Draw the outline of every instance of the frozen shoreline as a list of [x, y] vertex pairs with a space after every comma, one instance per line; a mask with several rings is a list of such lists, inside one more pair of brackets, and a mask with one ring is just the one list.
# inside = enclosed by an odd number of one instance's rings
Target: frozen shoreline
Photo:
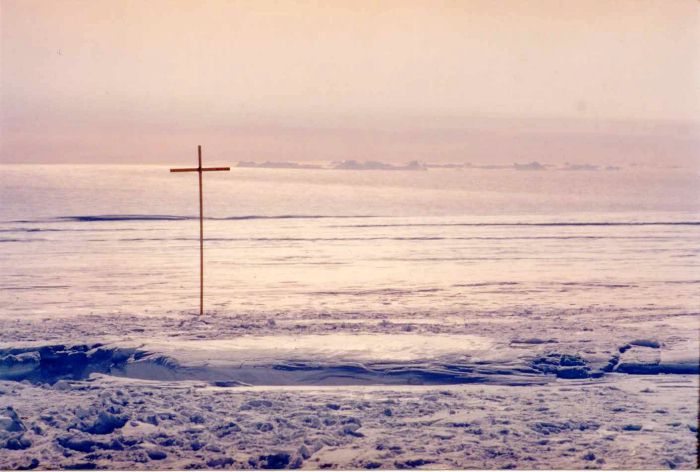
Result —
[[52, 384], [62, 380], [83, 380], [96, 373], [146, 380], [193, 380], [206, 381], [214, 385], [242, 385], [265, 386], [288, 385], [403, 385], [479, 383], [510, 385], [545, 384], [554, 379], [596, 379], [612, 373], [637, 374], [699, 374], [698, 358], [694, 354], [692, 341], [665, 343], [652, 339], [632, 339], [613, 350], [604, 345], [582, 353], [556, 341], [535, 338], [496, 342], [485, 337], [432, 334], [322, 334], [314, 335], [241, 336], [229, 339], [174, 340], [165, 338], [153, 338], [137, 341], [87, 344], [64, 344], [0, 347], [0, 379]]

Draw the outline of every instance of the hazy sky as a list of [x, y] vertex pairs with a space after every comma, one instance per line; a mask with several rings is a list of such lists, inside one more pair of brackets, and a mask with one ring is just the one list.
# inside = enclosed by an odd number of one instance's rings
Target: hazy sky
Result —
[[1, 0], [1, 162], [179, 162], [193, 158], [196, 144], [202, 144], [211, 160], [317, 160], [352, 159], [497, 162], [532, 160], [554, 163], [567, 161], [608, 162], [692, 162], [700, 148], [700, 2], [689, 0], [579, 0], [349, 1], [41, 0]]

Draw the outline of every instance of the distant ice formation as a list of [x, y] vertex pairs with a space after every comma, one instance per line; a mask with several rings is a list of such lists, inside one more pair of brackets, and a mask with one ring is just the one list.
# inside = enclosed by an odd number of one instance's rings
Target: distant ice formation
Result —
[[414, 160], [403, 166], [398, 166], [377, 161], [369, 161], [361, 162], [354, 160], [345, 160], [332, 165], [332, 169], [347, 170], [413, 170], [411, 171], [420, 170], [427, 170], [426, 166]]
[[514, 163], [513, 166], [516, 170], [527, 171], [533, 171], [546, 170], [546, 166], [536, 161], [531, 162], [526, 164], [522, 164]]

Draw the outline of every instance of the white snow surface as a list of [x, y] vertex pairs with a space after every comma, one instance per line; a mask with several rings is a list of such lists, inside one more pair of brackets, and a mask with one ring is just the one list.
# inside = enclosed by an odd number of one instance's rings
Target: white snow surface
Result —
[[444, 356], [450, 354], [483, 351], [492, 347], [495, 343], [487, 338], [471, 335], [449, 335], [429, 336], [417, 334], [400, 334], [385, 336], [377, 333], [371, 334], [356, 334], [338, 333], [332, 334], [273, 336], [244, 336], [233, 339], [195, 340], [174, 340], [170, 338], [149, 340], [145, 346], [150, 350], [170, 354], [181, 353], [188, 359], [210, 362], [259, 362], [276, 359], [287, 360], [307, 360], [320, 357], [340, 359], [350, 361], [406, 361]]
[[186, 314], [169, 316], [99, 316], [36, 320], [1, 320], [0, 379], [0, 468], [88, 468], [131, 469], [300, 467], [305, 468], [692, 468], [696, 466], [698, 402], [698, 315], [689, 310], [650, 307], [633, 312], [601, 309], [536, 311], [525, 309], [497, 315], [488, 312], [410, 313], [396, 320], [378, 313], [281, 313], [270, 319], [251, 320], [243, 314], [211, 313], [202, 318]]

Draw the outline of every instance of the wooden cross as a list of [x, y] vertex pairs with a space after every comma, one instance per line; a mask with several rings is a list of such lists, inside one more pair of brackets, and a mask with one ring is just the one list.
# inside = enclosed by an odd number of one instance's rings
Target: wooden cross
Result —
[[203, 202], [202, 179], [202, 173], [209, 171], [230, 171], [230, 167], [212, 167], [206, 168], [202, 167], [202, 158], [201, 145], [198, 145], [198, 168], [171, 168], [169, 172], [198, 172], [199, 182], [199, 210], [200, 232], [200, 315], [203, 315], [204, 310], [203, 309], [204, 305], [203, 301], [204, 289], [203, 275], [204, 277], [203, 252]]

